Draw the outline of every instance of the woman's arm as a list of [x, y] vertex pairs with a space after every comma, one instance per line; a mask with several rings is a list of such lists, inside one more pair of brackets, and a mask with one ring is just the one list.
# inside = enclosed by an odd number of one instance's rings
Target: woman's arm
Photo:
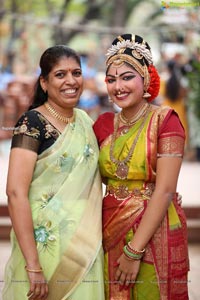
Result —
[[[145, 212], [131, 242], [131, 247], [137, 250], [141, 250], [145, 248], [149, 241], [152, 237], [161, 223], [166, 213], [174, 194], [176, 190], [177, 183], [182, 161], [181, 157], [162, 157], [157, 159], [156, 185], [155, 190], [149, 202]], [[119, 265], [116, 274], [116, 279], [125, 284], [125, 280], [135, 280], [136, 277], [139, 270], [139, 261], [128, 261], [123, 254], [118, 261]]]
[[[37, 157], [37, 153], [26, 149], [18, 148], [13, 148], [10, 155], [7, 185], [8, 206], [13, 228], [15, 232], [18, 241], [22, 252], [25, 259], [27, 268], [33, 270], [39, 270], [41, 266], [39, 261], [38, 254], [34, 237], [34, 231], [33, 226], [32, 215], [28, 197], [29, 189], [33, 174]], [[29, 279], [30, 283], [30, 290], [29, 292], [30, 299], [35, 299], [35, 294], [42, 295], [40, 294], [47, 295], [47, 286], [43, 273], [28, 272]]]

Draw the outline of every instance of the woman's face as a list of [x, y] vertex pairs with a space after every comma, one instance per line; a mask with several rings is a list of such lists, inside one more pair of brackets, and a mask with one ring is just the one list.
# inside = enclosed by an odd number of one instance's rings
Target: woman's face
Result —
[[124, 63], [124, 64], [118, 67], [111, 65], [108, 70], [106, 77], [106, 81], [108, 93], [111, 98], [115, 104], [121, 108], [130, 108], [139, 104], [143, 100], [144, 88], [143, 83], [143, 79], [137, 71], [130, 66]]
[[80, 66], [74, 58], [62, 57], [58, 62], [52, 69], [48, 75], [48, 79], [40, 78], [40, 83], [44, 91], [47, 91], [48, 95], [48, 101], [53, 102], [56, 106], [64, 108], [71, 108], [76, 106], [82, 92], [83, 86], [83, 81], [82, 72]]

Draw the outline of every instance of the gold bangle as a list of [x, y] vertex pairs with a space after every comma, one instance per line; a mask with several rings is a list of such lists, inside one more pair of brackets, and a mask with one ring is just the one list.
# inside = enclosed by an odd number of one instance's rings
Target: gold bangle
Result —
[[40, 273], [44, 271], [43, 270], [42, 268], [38, 269], [30, 269], [26, 267], [28, 266], [25, 266], [25, 270], [28, 272], [36, 273]]

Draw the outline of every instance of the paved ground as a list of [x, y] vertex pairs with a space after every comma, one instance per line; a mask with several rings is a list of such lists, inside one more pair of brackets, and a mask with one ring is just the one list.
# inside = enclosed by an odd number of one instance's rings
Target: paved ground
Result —
[[[196, 162], [188, 162], [184, 161], [180, 174], [178, 184], [178, 190], [182, 195], [183, 206], [200, 206], [200, 163]], [[199, 288], [200, 268], [200, 244], [189, 244], [190, 265], [190, 269], [188, 281], [189, 288], [190, 300], [199, 300], [200, 298]], [[6, 203], [5, 188], [6, 178], [7, 174], [8, 158], [8, 149], [9, 145], [0, 145], [0, 204]], [[0, 292], [3, 284], [3, 272], [5, 264], [9, 256], [10, 252], [10, 246], [9, 242], [0, 242], [0, 280]], [[170, 176], [170, 174], [166, 174], [166, 176]]]

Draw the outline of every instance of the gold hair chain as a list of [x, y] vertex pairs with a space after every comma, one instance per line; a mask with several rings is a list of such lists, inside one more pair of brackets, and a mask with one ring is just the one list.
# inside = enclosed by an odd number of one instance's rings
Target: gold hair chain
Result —
[[67, 124], [70, 123], [74, 122], [75, 117], [74, 114], [70, 117], [66, 117], [60, 114], [47, 102], [45, 102], [44, 105], [45, 107], [53, 117], [60, 121], [61, 121]]

